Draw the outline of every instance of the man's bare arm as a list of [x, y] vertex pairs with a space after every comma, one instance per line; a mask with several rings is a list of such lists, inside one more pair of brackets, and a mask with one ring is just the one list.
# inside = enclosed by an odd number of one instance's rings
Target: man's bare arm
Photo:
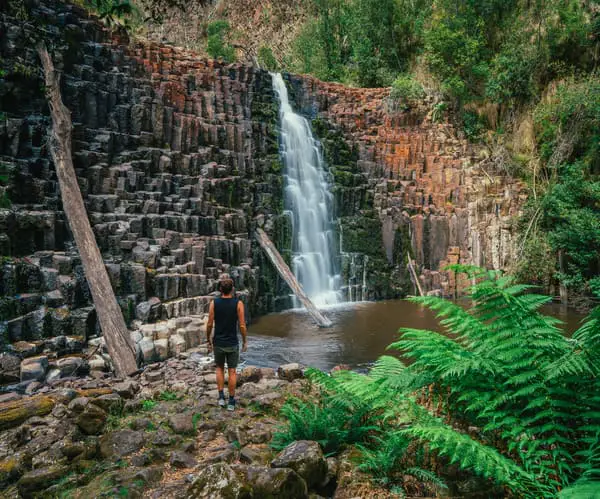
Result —
[[214, 322], [214, 303], [215, 302], [211, 301], [209, 307], [209, 314], [207, 323], [206, 328], [206, 332], [209, 351], [212, 349], [212, 333]]
[[247, 349], [247, 330], [245, 320], [245, 316], [244, 305], [242, 301], [238, 301], [237, 309], [239, 326], [241, 334], [243, 339], [242, 350], [244, 353]]

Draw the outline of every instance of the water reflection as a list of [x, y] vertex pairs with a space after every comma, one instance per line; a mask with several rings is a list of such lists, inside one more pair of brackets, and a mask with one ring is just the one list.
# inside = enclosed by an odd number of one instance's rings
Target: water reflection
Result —
[[[327, 310], [327, 314], [334, 324], [332, 328], [324, 329], [318, 328], [307, 314], [301, 311], [291, 311], [261, 317], [249, 327], [250, 339], [248, 352], [242, 355], [242, 359], [249, 364], [275, 367], [283, 363], [296, 362], [326, 370], [340, 364], [347, 364], [354, 368], [365, 367], [386, 352], [386, 347], [398, 338], [398, 328], [404, 327], [442, 331], [433, 313], [424, 307], [401, 300], [392, 300], [379, 302], [365, 302], [349, 304]], [[583, 316], [571, 310], [567, 310], [557, 305], [550, 305], [545, 308], [545, 312], [558, 318], [565, 322], [565, 330], [570, 333], [577, 329]]]

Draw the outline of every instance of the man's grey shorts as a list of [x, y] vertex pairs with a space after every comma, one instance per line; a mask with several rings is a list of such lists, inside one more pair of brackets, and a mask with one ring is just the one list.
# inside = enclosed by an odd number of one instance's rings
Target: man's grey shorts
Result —
[[214, 345], [214, 352], [215, 362], [218, 367], [223, 368], [226, 362], [228, 368], [232, 369], [237, 367], [239, 360], [239, 345], [233, 346], [220, 346]]

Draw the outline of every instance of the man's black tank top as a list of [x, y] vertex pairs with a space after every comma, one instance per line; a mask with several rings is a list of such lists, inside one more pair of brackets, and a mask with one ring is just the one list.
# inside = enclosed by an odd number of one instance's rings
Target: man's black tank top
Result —
[[215, 326], [214, 345], [224, 347], [238, 345], [238, 338], [237, 334], [238, 324], [238, 316], [237, 312], [238, 298], [216, 298], [214, 301], [214, 314]]

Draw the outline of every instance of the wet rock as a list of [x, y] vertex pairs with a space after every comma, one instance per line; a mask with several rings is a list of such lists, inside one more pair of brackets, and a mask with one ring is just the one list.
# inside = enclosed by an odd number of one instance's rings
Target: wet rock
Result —
[[271, 467], [276, 468], [290, 468], [297, 472], [300, 476], [306, 480], [307, 484], [310, 489], [320, 486], [326, 478], [328, 469], [327, 464], [320, 447], [317, 442], [303, 440], [294, 442], [286, 447], [271, 463]]
[[219, 463], [208, 466], [201, 470], [187, 490], [186, 495], [187, 499], [239, 499], [249, 497], [249, 489], [245, 486], [238, 476], [229, 465], [223, 463]]
[[54, 481], [59, 479], [68, 472], [68, 466], [58, 466], [36, 469], [25, 474], [20, 478], [17, 484], [20, 494], [25, 497], [30, 497], [34, 492], [45, 489]]
[[98, 435], [103, 429], [108, 415], [103, 409], [93, 403], [88, 403], [77, 418], [76, 423], [83, 433], [90, 435]]
[[125, 429], [108, 433], [104, 435], [100, 438], [99, 445], [101, 455], [106, 458], [115, 457], [115, 456], [120, 457], [126, 456], [140, 450], [144, 444], [144, 432]]
[[171, 453], [170, 462], [171, 466], [178, 468], [192, 468], [196, 466], [197, 462], [192, 455], [182, 451], [174, 451]]
[[181, 414], [177, 414], [170, 417], [168, 422], [173, 431], [178, 434], [189, 434], [194, 432], [193, 417], [192, 413], [185, 413]]
[[32, 357], [22, 360], [20, 368], [20, 377], [21, 381], [26, 381], [30, 380], [43, 381], [45, 377], [48, 366], [48, 358], [45, 356], [39, 356], [37, 357]]
[[252, 382], [257, 383], [262, 377], [262, 372], [260, 368], [253, 366], [248, 366], [243, 368], [241, 372], [238, 375], [237, 381], [237, 385], [240, 386], [245, 383]]
[[281, 365], [278, 369], [278, 376], [282, 379], [284, 379], [290, 382], [303, 377], [303, 369], [301, 365], [297, 363], [291, 363], [289, 364]]

